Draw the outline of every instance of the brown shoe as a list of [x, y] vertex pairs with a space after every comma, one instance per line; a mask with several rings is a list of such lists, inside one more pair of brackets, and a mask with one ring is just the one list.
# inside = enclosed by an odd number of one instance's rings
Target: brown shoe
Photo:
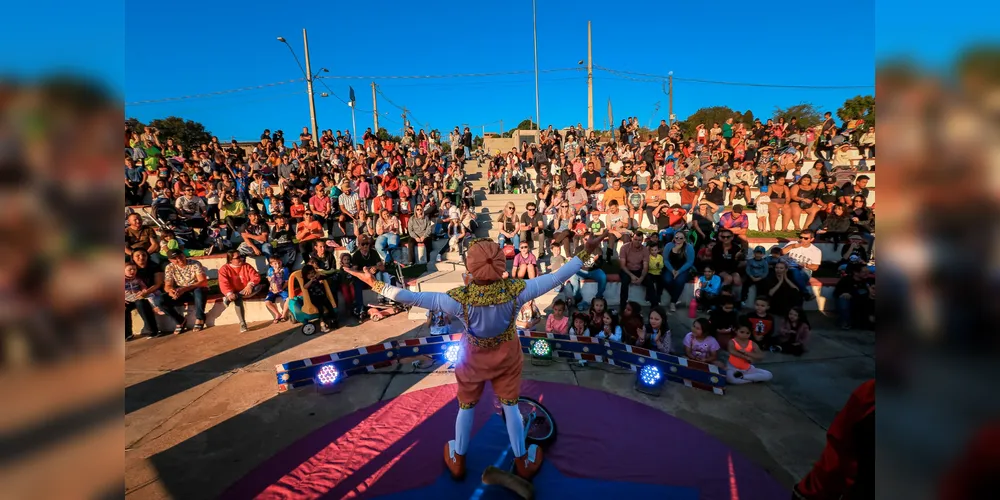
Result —
[[515, 473], [522, 478], [529, 481], [536, 475], [541, 467], [543, 459], [542, 449], [536, 445], [532, 444], [528, 448], [524, 456], [515, 458]]
[[452, 453], [452, 448], [454, 441], [448, 441], [444, 447], [444, 460], [447, 467], [450, 472], [453, 479], [457, 481], [462, 481], [465, 477], [466, 471], [465, 456], [457, 453]]

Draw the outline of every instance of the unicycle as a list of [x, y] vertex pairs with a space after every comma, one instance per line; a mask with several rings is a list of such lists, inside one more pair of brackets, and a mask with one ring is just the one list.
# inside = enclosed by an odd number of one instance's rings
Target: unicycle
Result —
[[[556, 423], [552, 415], [541, 403], [534, 399], [526, 396], [519, 396], [517, 406], [521, 415], [525, 429], [526, 443], [535, 444], [543, 448], [553, 443], [557, 436], [557, 428]], [[506, 421], [505, 413], [501, 409], [500, 414], [501, 418]]]

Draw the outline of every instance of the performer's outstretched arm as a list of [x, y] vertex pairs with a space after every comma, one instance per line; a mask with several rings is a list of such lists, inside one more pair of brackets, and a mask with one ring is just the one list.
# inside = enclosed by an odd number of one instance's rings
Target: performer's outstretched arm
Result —
[[433, 311], [442, 311], [452, 316], [461, 317], [462, 313], [462, 308], [460, 304], [445, 293], [435, 292], [413, 292], [375, 280], [373, 276], [365, 272], [358, 272], [344, 269], [345, 271], [369, 285], [374, 291], [390, 299], [405, 305], [421, 307]]
[[590, 238], [585, 245], [585, 249], [581, 250], [577, 255], [568, 261], [555, 272], [525, 281], [525, 289], [518, 295], [518, 307], [525, 303], [546, 293], [567, 280], [582, 269], [583, 259], [601, 250], [600, 243], [607, 235], [607, 230], [600, 236]]
[[518, 297], [518, 308], [521, 305], [542, 295], [569, 279], [582, 268], [583, 263], [579, 257], [573, 257], [557, 270], [551, 274], [547, 274], [531, 279], [525, 281], [525, 287]]

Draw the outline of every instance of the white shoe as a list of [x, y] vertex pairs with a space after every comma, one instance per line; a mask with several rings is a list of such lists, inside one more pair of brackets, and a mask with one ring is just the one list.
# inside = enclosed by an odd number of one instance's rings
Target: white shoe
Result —
[[669, 307], [669, 311], [672, 312], [676, 312], [677, 310], [677, 308], [676, 303], [674, 303], [672, 302]]

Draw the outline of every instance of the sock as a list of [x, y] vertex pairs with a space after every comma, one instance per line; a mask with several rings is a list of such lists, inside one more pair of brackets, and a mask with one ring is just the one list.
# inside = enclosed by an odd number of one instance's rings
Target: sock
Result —
[[471, 435], [474, 414], [473, 409], [459, 409], [458, 415], [456, 419], [456, 427], [455, 452], [461, 455], [465, 455], [467, 451]]
[[526, 452], [524, 423], [518, 406], [514, 406], [502, 405], [505, 416], [508, 432], [511, 443], [511, 447], [515, 457], [520, 457], [524, 456]]

